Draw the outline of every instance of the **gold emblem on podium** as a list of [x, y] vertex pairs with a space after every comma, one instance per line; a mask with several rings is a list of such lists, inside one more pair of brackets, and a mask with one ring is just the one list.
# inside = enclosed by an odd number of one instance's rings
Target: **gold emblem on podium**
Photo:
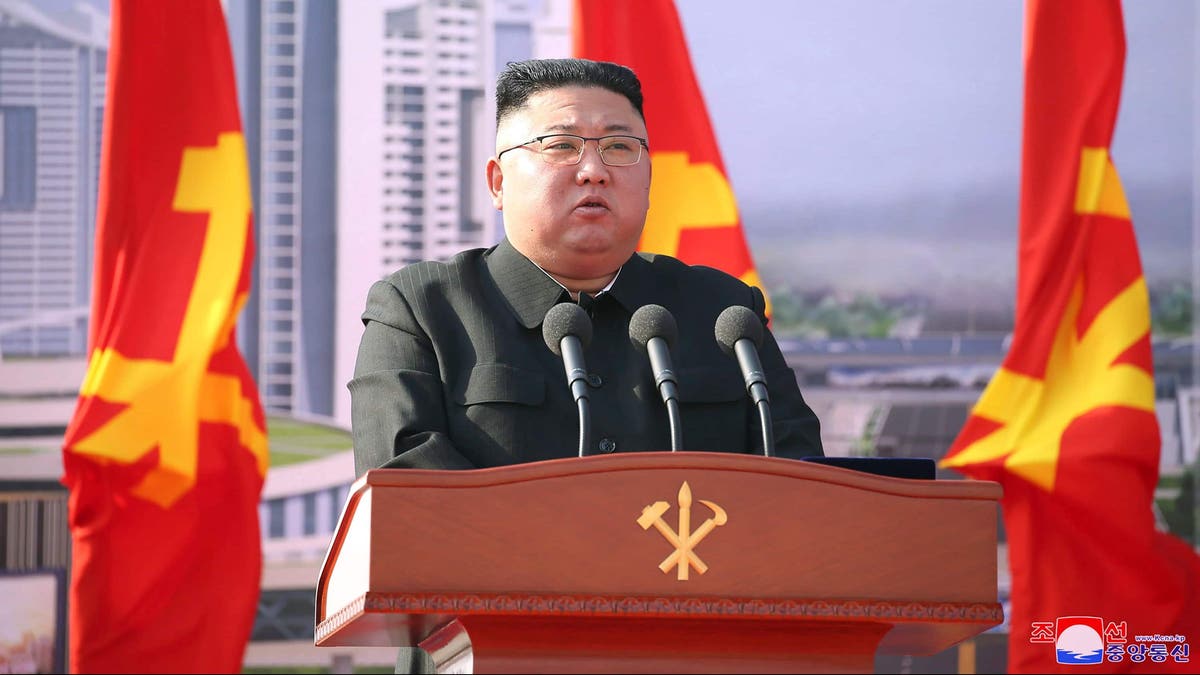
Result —
[[678, 495], [679, 518], [677, 532], [662, 518], [671, 507], [667, 501], [659, 501], [643, 508], [641, 516], [637, 518], [637, 523], [644, 531], [654, 526], [675, 549], [659, 566], [663, 573], [668, 573], [672, 567], [677, 567], [677, 580], [689, 580], [689, 568], [695, 568], [699, 574], [704, 574], [709, 567], [698, 557], [694, 550], [697, 545], [717, 527], [725, 524], [728, 520], [726, 512], [719, 506], [711, 501], [697, 500], [711, 510], [714, 515], [703, 522], [695, 531], [691, 531], [691, 508], [693, 500], [689, 485], [685, 480], [680, 489]]

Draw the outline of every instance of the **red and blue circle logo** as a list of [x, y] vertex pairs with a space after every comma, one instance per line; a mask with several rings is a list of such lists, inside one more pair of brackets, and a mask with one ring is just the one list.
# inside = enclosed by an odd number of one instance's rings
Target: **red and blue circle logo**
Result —
[[1102, 664], [1104, 654], [1103, 623], [1101, 617], [1087, 616], [1057, 617], [1056, 634], [1056, 660], [1058, 664], [1077, 665]]

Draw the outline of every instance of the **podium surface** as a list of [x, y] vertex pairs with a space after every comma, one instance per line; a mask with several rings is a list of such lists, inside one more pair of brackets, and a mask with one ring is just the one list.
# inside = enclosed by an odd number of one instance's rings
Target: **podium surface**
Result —
[[794, 460], [722, 453], [657, 452], [564, 459], [472, 471], [374, 469], [354, 483], [319, 576], [316, 594], [316, 644], [326, 646], [430, 645], [461, 624], [470, 637], [475, 672], [872, 672], [875, 653], [934, 654], [1003, 621], [996, 588], [998, 484], [984, 481], [929, 481], [888, 478]]

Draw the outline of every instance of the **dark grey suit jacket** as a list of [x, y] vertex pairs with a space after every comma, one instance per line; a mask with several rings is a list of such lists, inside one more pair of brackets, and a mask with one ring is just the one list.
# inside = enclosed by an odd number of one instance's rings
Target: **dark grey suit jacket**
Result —
[[[482, 468], [578, 455], [578, 416], [560, 358], [547, 349], [540, 327], [545, 314], [556, 303], [570, 300], [564, 289], [504, 240], [494, 248], [465, 251], [446, 263], [425, 262], [405, 267], [371, 287], [363, 317], [365, 328], [350, 386], [356, 474], [378, 467], [453, 469]], [[722, 353], [714, 338], [714, 325], [719, 312], [731, 305], [743, 305], [763, 316], [765, 301], [760, 291], [714, 269], [688, 265], [668, 256], [636, 254], [625, 263], [609, 292], [600, 294], [590, 305], [594, 336], [584, 356], [591, 376], [592, 446], [587, 453], [671, 450], [667, 411], [657, 392], [647, 357], [631, 343], [628, 333], [629, 318], [641, 305], [657, 303], [674, 313], [680, 336], [672, 354], [678, 379], [684, 450], [761, 453], [759, 421], [735, 360]], [[804, 400], [774, 338], [768, 332], [760, 353], [769, 387], [777, 456], [794, 458], [822, 454], [818, 420]]]

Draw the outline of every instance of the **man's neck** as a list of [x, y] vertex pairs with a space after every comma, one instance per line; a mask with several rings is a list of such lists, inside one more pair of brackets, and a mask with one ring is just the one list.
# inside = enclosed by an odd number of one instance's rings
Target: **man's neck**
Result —
[[576, 279], [550, 273], [536, 263], [532, 263], [540, 270], [566, 290], [573, 301], [578, 301], [581, 292], [585, 292], [594, 297], [611, 289], [620, 272], [620, 268], [610, 274], [594, 279]]
[[558, 275], [546, 273], [567, 290], [573, 300], [578, 300], [580, 292], [585, 292], [594, 297], [601, 292], [608, 289], [617, 275], [617, 271], [613, 273], [597, 279], [576, 279], [566, 278]]

